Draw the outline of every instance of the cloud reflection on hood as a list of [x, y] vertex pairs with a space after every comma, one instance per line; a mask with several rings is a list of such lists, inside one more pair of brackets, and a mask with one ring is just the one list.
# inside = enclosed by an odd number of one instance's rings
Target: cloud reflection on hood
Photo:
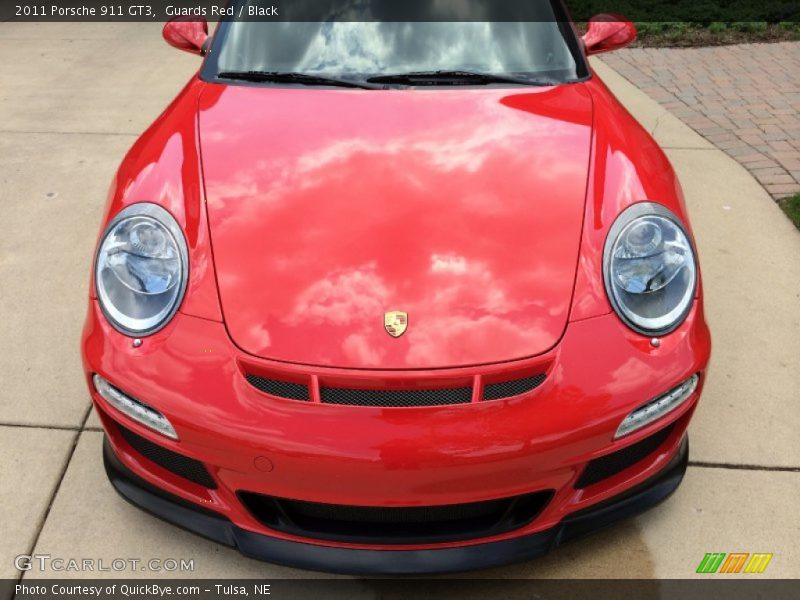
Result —
[[[238, 344], [251, 353], [295, 362], [357, 367], [417, 368], [490, 362], [532, 355], [548, 349], [560, 337], [567, 316], [575, 271], [589, 157], [590, 100], [580, 88], [564, 87], [509, 94], [507, 90], [413, 93], [244, 88], [230, 87], [201, 108], [201, 137], [213, 246], [226, 325]], [[383, 312], [399, 309], [410, 314], [407, 333], [392, 339], [383, 329]], [[251, 107], [247, 128], [232, 127], [227, 115], [239, 113], [237, 107]], [[560, 120], [561, 105], [571, 107]]]

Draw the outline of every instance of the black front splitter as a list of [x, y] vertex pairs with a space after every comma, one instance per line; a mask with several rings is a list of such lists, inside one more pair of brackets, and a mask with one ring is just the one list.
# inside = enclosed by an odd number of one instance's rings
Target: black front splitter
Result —
[[240, 528], [224, 516], [171, 495], [146, 482], [121, 463], [105, 439], [103, 452], [105, 468], [110, 481], [120, 495], [133, 504], [169, 522], [218, 542], [235, 548], [248, 557], [293, 567], [334, 573], [398, 575], [455, 572], [493, 567], [534, 558], [569, 540], [579, 537], [645, 511], [667, 498], [680, 484], [688, 465], [688, 438], [684, 438], [678, 453], [664, 469], [650, 479], [618, 496], [579, 512], [573, 513], [551, 529], [506, 540], [460, 547], [418, 550], [374, 550], [339, 548], [285, 540], [259, 534]]

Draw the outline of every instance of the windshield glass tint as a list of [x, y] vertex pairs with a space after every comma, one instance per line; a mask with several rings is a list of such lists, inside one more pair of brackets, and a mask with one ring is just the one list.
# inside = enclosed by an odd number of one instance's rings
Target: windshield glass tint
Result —
[[569, 81], [578, 77], [578, 66], [563, 32], [569, 30], [552, 20], [532, 22], [226, 22], [213, 57], [215, 73], [238, 71], [264, 71], [297, 72], [331, 76], [366, 76], [442, 70], [462, 70], [496, 74], [521, 74], [558, 81]]

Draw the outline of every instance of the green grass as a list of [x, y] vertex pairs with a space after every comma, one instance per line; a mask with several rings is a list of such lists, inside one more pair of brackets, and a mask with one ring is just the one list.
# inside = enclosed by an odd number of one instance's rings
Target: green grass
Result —
[[779, 200], [779, 203], [784, 211], [797, 228], [800, 229], [800, 193], [793, 196]]
[[637, 46], [680, 46], [684, 47], [718, 45], [755, 42], [768, 42], [794, 40], [800, 40], [800, 22], [777, 22], [751, 21], [729, 22], [712, 21], [708, 23], [673, 21], [671, 22], [635, 22], [638, 33]]

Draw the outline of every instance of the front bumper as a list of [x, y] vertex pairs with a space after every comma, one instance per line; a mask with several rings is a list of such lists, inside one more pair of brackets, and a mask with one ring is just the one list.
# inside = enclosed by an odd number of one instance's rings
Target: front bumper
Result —
[[[277, 363], [246, 356], [231, 343], [223, 324], [180, 314], [164, 329], [134, 349], [129, 339], [109, 327], [92, 301], [83, 338], [84, 366], [92, 397], [107, 434], [106, 464], [113, 484], [125, 498], [172, 522], [237, 548], [246, 554], [274, 562], [330, 571], [399, 573], [452, 571], [491, 566], [536, 555], [576, 535], [640, 511], [666, 497], [680, 482], [686, 463], [685, 431], [702, 389], [711, 344], [699, 301], [687, 321], [655, 348], [609, 315], [571, 323], [558, 345], [544, 356], [499, 365], [421, 372], [345, 372]], [[338, 540], [272, 528], [241, 503], [242, 491], [333, 506], [417, 507], [475, 503], [543, 491], [552, 491], [552, 497], [534, 519], [510, 531], [439, 542]], [[261, 369], [357, 381], [373, 378], [381, 387], [407, 381], [493, 375], [545, 365], [548, 379], [532, 392], [508, 399], [439, 407], [395, 408], [336, 406], [269, 397], [248, 384], [242, 371], [254, 365]], [[168, 440], [130, 420], [95, 393], [90, 379], [94, 372], [164, 414], [176, 428], [180, 441]], [[660, 420], [620, 440], [612, 439], [618, 425], [630, 411], [670, 389], [696, 372], [701, 383], [688, 401]], [[157, 445], [204, 464], [216, 485], [210, 487], [191, 482], [155, 464], [133, 448], [120, 433], [120, 426]], [[635, 464], [587, 486], [575, 485], [589, 462], [637, 444], [670, 426], [669, 433], [652, 452]]]
[[103, 451], [106, 472], [116, 491], [126, 500], [158, 517], [192, 532], [237, 549], [247, 557], [293, 567], [344, 574], [383, 574], [390, 575], [446, 573], [494, 567], [538, 557], [562, 544], [648, 510], [670, 496], [682, 481], [688, 462], [688, 437], [684, 436], [677, 453], [661, 472], [620, 496], [564, 518], [558, 525], [543, 531], [485, 544], [435, 549], [378, 550], [332, 547], [280, 539], [241, 528], [223, 516], [182, 501], [149, 484], [123, 465], [105, 439]]

